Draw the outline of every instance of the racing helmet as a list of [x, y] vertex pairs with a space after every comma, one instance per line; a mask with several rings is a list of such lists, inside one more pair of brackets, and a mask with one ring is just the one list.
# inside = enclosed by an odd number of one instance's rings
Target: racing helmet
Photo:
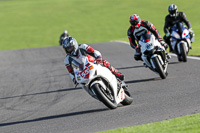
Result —
[[171, 4], [168, 8], [169, 13], [171, 17], [176, 17], [177, 15], [178, 8], [177, 7], [175, 4]]
[[78, 44], [75, 38], [71, 37], [66, 37], [68, 38], [64, 39], [63, 44], [63, 48], [65, 49], [66, 53], [72, 55], [72, 56], [76, 56], [77, 54], [78, 48]]
[[141, 23], [141, 19], [140, 18], [137, 14], [134, 14], [130, 16], [129, 20], [130, 24], [136, 28], [139, 28]]
[[65, 34], [68, 34], [68, 31], [66, 30], [65, 29], [63, 33]]

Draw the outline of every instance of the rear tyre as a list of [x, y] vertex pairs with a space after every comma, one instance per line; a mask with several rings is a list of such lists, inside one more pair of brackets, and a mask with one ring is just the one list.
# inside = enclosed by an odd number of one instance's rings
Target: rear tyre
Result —
[[117, 105], [114, 99], [114, 95], [113, 97], [114, 93], [113, 92], [110, 88], [106, 88], [106, 91], [103, 87], [102, 88], [100, 84], [95, 84], [91, 87], [92, 89], [95, 93], [98, 99], [105, 104], [108, 108], [113, 109], [117, 108]]
[[121, 103], [121, 104], [127, 106], [125, 105], [130, 105], [133, 101], [133, 99], [131, 95], [128, 90], [124, 90], [125, 94], [125, 98]]
[[158, 61], [158, 57], [154, 57], [156, 58], [152, 58], [152, 60], [155, 66], [156, 70], [159, 74], [162, 79], [165, 79], [167, 77], [165, 73], [164, 72], [162, 65], [161, 66], [159, 59]]
[[187, 55], [185, 46], [182, 42], [180, 45], [181, 54], [183, 62], [187, 62]]

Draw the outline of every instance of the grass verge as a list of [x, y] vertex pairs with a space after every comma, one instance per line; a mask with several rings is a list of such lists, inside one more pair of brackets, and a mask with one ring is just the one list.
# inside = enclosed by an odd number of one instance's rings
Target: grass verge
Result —
[[98, 133], [200, 133], [200, 114], [194, 114], [196, 115], [192, 115], [176, 118], [159, 122], [152, 123], [146, 124], [130, 127], [122, 128], [100, 132]]
[[[130, 15], [136, 13], [144, 20], [148, 20], [154, 24], [163, 37], [164, 34], [163, 29], [165, 16], [168, 14], [168, 7], [173, 2], [167, 0], [155, 0], [151, 1], [147, 0], [140, 0], [140, 2], [136, 2], [131, 0], [64, 0], [0, 0], [0, 19], [1, 17], [0, 26], [0, 50], [19, 49], [52, 46], [57, 46], [59, 37], [64, 29], [68, 30], [70, 35], [74, 36], [79, 43], [86, 43], [107, 42], [111, 40], [123, 40], [128, 41], [127, 36], [127, 30], [130, 25], [128, 21]], [[200, 14], [199, 10], [200, 0], [195, 0], [187, 1], [173, 0], [174, 5], [175, 3], [178, 7], [179, 11], [184, 11], [191, 23], [193, 29], [196, 34], [196, 41], [192, 44], [194, 49], [190, 51], [190, 55], [200, 55], [200, 38], [197, 33], [200, 33], [200, 24], [199, 26]]]

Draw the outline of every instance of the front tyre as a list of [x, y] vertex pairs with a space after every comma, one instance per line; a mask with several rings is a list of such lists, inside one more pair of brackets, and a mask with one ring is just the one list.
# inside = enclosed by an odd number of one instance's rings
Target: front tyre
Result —
[[114, 99], [114, 95], [113, 91], [109, 88], [106, 88], [106, 90], [99, 84], [94, 84], [91, 88], [95, 93], [98, 99], [105, 104], [108, 108], [113, 109], [117, 108], [117, 105]]
[[162, 65], [161, 65], [159, 60], [158, 57], [154, 57], [156, 58], [152, 58], [152, 60], [155, 66], [156, 71], [157, 71], [162, 79], [165, 79], [167, 77], [165, 73], [164, 72]]
[[182, 59], [183, 62], [187, 62], [187, 55], [185, 46], [182, 42], [180, 45], [180, 47]]

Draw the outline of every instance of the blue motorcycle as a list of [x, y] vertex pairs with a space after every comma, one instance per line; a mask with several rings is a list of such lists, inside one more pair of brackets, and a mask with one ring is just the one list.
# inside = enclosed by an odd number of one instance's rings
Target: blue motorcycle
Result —
[[190, 47], [191, 49], [191, 45], [192, 41], [190, 40], [194, 40], [194, 35], [192, 39], [191, 38], [190, 32], [189, 31], [184, 24], [180, 23], [178, 23], [176, 24], [175, 25], [171, 27], [171, 47], [173, 51], [177, 56], [179, 61], [187, 62], [187, 56], [189, 52]]

